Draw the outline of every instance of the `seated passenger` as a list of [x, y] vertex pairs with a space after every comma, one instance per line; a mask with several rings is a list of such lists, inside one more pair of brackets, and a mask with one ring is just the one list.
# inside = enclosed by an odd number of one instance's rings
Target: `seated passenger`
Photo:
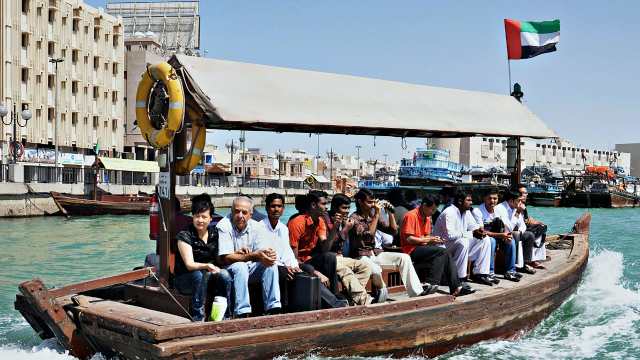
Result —
[[[279, 269], [281, 284], [281, 301], [285, 309], [287, 308], [289, 291], [288, 286], [282, 287], [283, 283], [293, 280], [298, 273], [304, 272], [309, 275], [321, 278], [323, 283], [328, 283], [328, 278], [308, 264], [299, 264], [298, 260], [289, 244], [289, 232], [287, 226], [283, 224], [280, 220], [285, 208], [285, 200], [283, 195], [275, 193], [267, 195], [265, 202], [265, 206], [267, 217], [261, 222], [264, 226], [271, 242], [271, 246], [275, 249], [277, 256], [276, 263]], [[337, 299], [335, 295], [323, 284], [321, 284], [320, 294], [323, 308], [327, 308], [342, 307], [348, 305], [347, 301]]]
[[280, 292], [278, 278], [278, 268], [275, 264], [277, 256], [275, 250], [268, 246], [268, 238], [262, 225], [251, 218], [253, 210], [253, 200], [243, 196], [233, 199], [231, 214], [220, 221], [217, 225], [219, 233], [219, 253], [222, 263], [227, 264], [227, 269], [232, 276], [235, 299], [234, 306], [234, 316], [239, 317], [246, 317], [252, 312], [248, 284], [261, 282], [262, 288], [262, 298], [265, 310], [267, 314], [279, 313], [281, 309]]
[[511, 190], [505, 194], [505, 201], [496, 206], [495, 213], [502, 221], [507, 232], [511, 233], [518, 251], [520, 244], [522, 248], [522, 257], [524, 261], [521, 268], [517, 268], [517, 271], [530, 274], [534, 274], [535, 270], [529, 265], [532, 261], [533, 248], [535, 239], [533, 233], [527, 231], [527, 226], [524, 219], [522, 197], [519, 192]]
[[488, 236], [491, 241], [491, 256], [490, 271], [489, 278], [495, 283], [495, 253], [498, 242], [504, 254], [504, 270], [505, 268], [504, 279], [517, 282], [520, 281], [521, 275], [516, 272], [516, 244], [511, 233], [505, 230], [502, 221], [495, 212], [495, 208], [498, 203], [498, 193], [497, 189], [491, 189], [484, 195], [484, 202], [478, 207], [473, 209], [474, 216], [484, 230], [484, 233]]
[[[372, 299], [368, 294], [365, 287], [371, 274], [368, 266], [363, 262], [337, 255], [329, 251], [332, 247], [335, 238], [333, 234], [331, 240], [327, 240], [327, 226], [325, 221], [320, 198], [315, 193], [309, 193], [300, 200], [296, 199], [296, 207], [300, 210], [300, 215], [291, 218], [288, 224], [290, 239], [290, 245], [301, 263], [308, 263], [329, 278], [331, 282], [329, 287], [335, 294], [336, 290], [335, 281], [340, 280], [354, 303], [360, 305], [371, 303]], [[338, 228], [333, 228], [332, 233], [338, 232]]]
[[216, 293], [229, 299], [232, 285], [231, 278], [227, 271], [216, 266], [215, 262], [218, 252], [218, 230], [208, 228], [213, 210], [213, 206], [209, 195], [203, 194], [192, 198], [192, 223], [186, 230], [180, 231], [177, 235], [177, 243], [179, 254], [175, 261], [175, 287], [180, 293], [192, 295], [191, 306], [191, 316], [193, 321], [202, 321], [205, 317], [205, 304], [210, 277], [212, 276], [216, 283]]
[[524, 209], [523, 212], [525, 223], [527, 227], [527, 232], [532, 232], [534, 239], [534, 247], [532, 255], [532, 260], [529, 265], [534, 268], [541, 269], [545, 269], [545, 266], [539, 262], [546, 260], [546, 249], [545, 245], [547, 229], [547, 225], [529, 216], [528, 212], [526, 208], [526, 204], [528, 193], [526, 186], [522, 184], [518, 184], [518, 191], [522, 197]]
[[[387, 202], [383, 203], [376, 200], [370, 190], [361, 188], [355, 196], [357, 211], [348, 218], [354, 223], [349, 233], [350, 255], [368, 263], [372, 270], [372, 284], [378, 288], [379, 294], [377, 298], [378, 302], [385, 302], [387, 295], [387, 289], [382, 277], [382, 266], [398, 266], [403, 283], [410, 297], [423, 296], [437, 291], [437, 285], [423, 287], [412, 263], [411, 258], [408, 254], [392, 252], [383, 252], [382, 247], [383, 238], [387, 237], [393, 238], [384, 232], [394, 233], [398, 230], [393, 213], [393, 206]], [[384, 203], [389, 213], [388, 220], [388, 225], [383, 222], [381, 216], [381, 207]], [[376, 241], [377, 236], [381, 241]], [[332, 200], [332, 208], [334, 203]]]
[[470, 194], [462, 192], [457, 192], [453, 200], [453, 204], [444, 209], [438, 219], [435, 226], [435, 235], [440, 236], [443, 240], [445, 246], [450, 253], [457, 269], [458, 276], [461, 282], [466, 281], [468, 261], [471, 260], [474, 265], [472, 271], [472, 279], [481, 284], [492, 286], [494, 284], [489, 277], [491, 253], [491, 242], [489, 238], [485, 236], [483, 231], [477, 223], [471, 212], [472, 198]]
[[410, 211], [405, 215], [402, 228], [400, 232], [402, 249], [404, 253], [409, 254], [416, 267], [419, 267], [426, 272], [426, 281], [430, 284], [435, 285], [439, 285], [444, 282], [449, 286], [450, 294], [457, 296], [468, 295], [476, 291], [465, 283], [461, 284], [457, 275], [457, 271], [449, 253], [442, 245], [444, 241], [439, 237], [430, 235], [432, 227], [431, 222], [432, 216], [436, 208], [436, 202], [434, 198], [430, 196], [426, 196], [419, 207]]

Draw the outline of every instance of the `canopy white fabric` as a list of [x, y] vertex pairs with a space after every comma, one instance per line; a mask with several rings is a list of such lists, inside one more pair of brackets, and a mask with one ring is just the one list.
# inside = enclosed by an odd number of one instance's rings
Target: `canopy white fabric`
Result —
[[155, 173], [159, 172], [159, 167], [157, 162], [153, 161], [134, 160], [115, 158], [102, 157], [98, 157], [99, 164], [105, 169], [110, 170], [130, 171], [135, 172], [144, 172]]
[[203, 113], [208, 128], [275, 131], [284, 132], [307, 132], [416, 137], [454, 137], [479, 135], [500, 136], [521, 136], [539, 138], [556, 137], [555, 133], [523, 105], [510, 96], [420, 85], [351, 76], [178, 55], [169, 60], [181, 76], [186, 94], [188, 108]]

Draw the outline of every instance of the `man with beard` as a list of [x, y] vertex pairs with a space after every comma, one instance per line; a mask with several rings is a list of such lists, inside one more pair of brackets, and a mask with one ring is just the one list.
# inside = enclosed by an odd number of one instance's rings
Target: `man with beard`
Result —
[[467, 278], [467, 268], [469, 259], [474, 263], [472, 277], [475, 282], [482, 284], [491, 286], [494, 284], [489, 277], [491, 252], [491, 242], [477, 223], [470, 211], [472, 203], [472, 197], [470, 193], [458, 192], [454, 196], [452, 205], [446, 207], [436, 221], [435, 230], [434, 234], [443, 239], [445, 245], [456, 265], [458, 276], [463, 283]]
[[[323, 205], [323, 197], [319, 197], [317, 193], [310, 192], [301, 204], [299, 210], [300, 214], [289, 221], [288, 225], [290, 237], [290, 245], [301, 263], [310, 263], [314, 268], [327, 275], [322, 269], [328, 270], [331, 258], [335, 259], [335, 272], [333, 278], [339, 278], [354, 304], [362, 305], [371, 303], [372, 299], [368, 294], [365, 287], [371, 274], [371, 270], [366, 264], [353, 259], [345, 258], [330, 252], [335, 235], [329, 241], [327, 236], [326, 211], [326, 197]], [[336, 289], [335, 284], [330, 283], [329, 288], [335, 293]], [[336, 229], [330, 230], [335, 234]]]

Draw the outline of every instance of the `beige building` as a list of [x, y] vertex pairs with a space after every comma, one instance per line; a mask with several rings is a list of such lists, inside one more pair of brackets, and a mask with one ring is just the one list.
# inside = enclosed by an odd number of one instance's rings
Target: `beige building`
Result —
[[626, 144], [616, 144], [615, 147], [616, 151], [622, 152], [630, 154], [630, 175], [640, 177], [640, 143], [628, 143]]
[[[26, 128], [18, 128], [17, 137], [27, 149], [34, 148], [52, 148], [55, 144], [56, 117], [58, 120], [58, 143], [61, 152], [92, 155], [97, 143], [101, 153], [117, 157], [123, 150], [124, 113], [124, 45], [121, 20], [105, 13], [102, 9], [93, 8], [78, 0], [2, 0], [0, 4], [0, 25], [2, 29], [0, 36], [0, 57], [2, 64], [0, 75], [0, 101], [12, 110], [14, 103], [18, 110], [28, 106], [33, 115]], [[12, 126], [0, 125], [0, 140], [3, 144], [2, 161], [6, 162], [7, 144], [12, 136]], [[51, 62], [52, 59], [62, 59], [56, 66]], [[58, 96], [56, 109], [56, 87]]]
[[[562, 139], [538, 140], [522, 138], [522, 166], [544, 166], [558, 170], [583, 169], [585, 165], [594, 165], [599, 166], [610, 165], [623, 167], [626, 173], [629, 173], [630, 163], [630, 154], [625, 152], [579, 146]], [[458, 162], [469, 167], [479, 167], [484, 168], [501, 167], [506, 169], [507, 153], [507, 147], [506, 138], [488, 137], [471, 137], [473, 138], [449, 139], [434, 139], [430, 141], [438, 148], [449, 150], [451, 161]]]
[[136, 119], [136, 105], [135, 101], [138, 83], [148, 64], [155, 64], [165, 60], [160, 46], [157, 37], [154, 33], [146, 33], [133, 37], [127, 37], [124, 44], [125, 48], [125, 66], [126, 98], [125, 105], [126, 109], [125, 122], [125, 128], [124, 151], [127, 153], [132, 153], [131, 157], [138, 160], [154, 160], [155, 150], [147, 144], [146, 140], [142, 136], [139, 128], [134, 123]]

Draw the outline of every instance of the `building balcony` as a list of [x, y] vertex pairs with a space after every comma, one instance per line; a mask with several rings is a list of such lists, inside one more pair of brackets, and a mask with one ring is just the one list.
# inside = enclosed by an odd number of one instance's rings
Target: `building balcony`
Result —
[[21, 100], [24, 101], [28, 101], [29, 98], [28, 93], [27, 87], [27, 83], [23, 82], [21, 82]]
[[28, 55], [28, 52], [26, 48], [21, 48], [21, 52], [20, 63], [22, 67], [30, 67], [30, 63]]
[[21, 16], [21, 31], [23, 32], [27, 32], [29, 31], [28, 24], [28, 17], [27, 15], [23, 13]]

